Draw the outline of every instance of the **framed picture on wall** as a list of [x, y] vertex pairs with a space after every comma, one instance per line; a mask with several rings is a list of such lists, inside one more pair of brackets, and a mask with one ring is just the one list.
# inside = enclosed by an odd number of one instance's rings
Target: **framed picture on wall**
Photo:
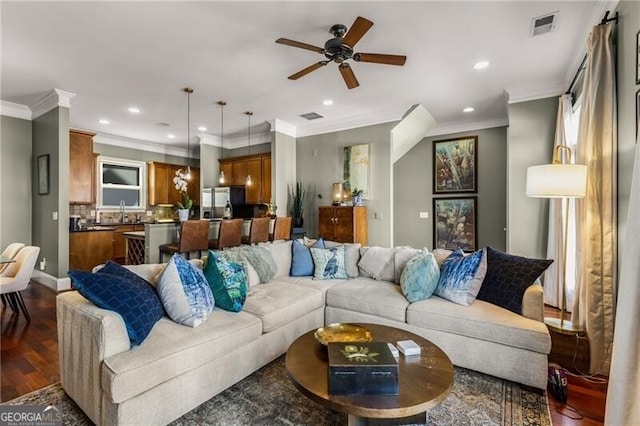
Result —
[[639, 30], [636, 35], [636, 84], [640, 84], [640, 30]]
[[49, 194], [49, 155], [45, 154], [37, 157], [38, 191], [38, 195], [44, 195]]
[[460, 138], [436, 141], [433, 142], [433, 194], [460, 193], [477, 193], [477, 173], [476, 169], [477, 161], [477, 136], [469, 136]]
[[452, 250], [459, 248], [466, 252], [471, 252], [476, 251], [478, 246], [477, 237], [477, 196], [471, 196], [468, 197], [433, 198], [434, 225], [433, 234], [433, 249], [438, 248]]
[[343, 172], [343, 191], [347, 198], [351, 198], [352, 192], [357, 189], [362, 191], [362, 198], [366, 199], [370, 198], [369, 177], [369, 144], [362, 144], [358, 145], [344, 147]]
[[636, 93], [636, 141], [637, 143], [639, 129], [640, 125], [640, 89], [638, 89]]

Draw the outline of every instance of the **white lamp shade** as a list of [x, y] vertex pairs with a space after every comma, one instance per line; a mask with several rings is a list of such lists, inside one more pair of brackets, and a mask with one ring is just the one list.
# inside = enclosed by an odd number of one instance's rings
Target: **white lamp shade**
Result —
[[548, 164], [546, 165], [532, 166], [527, 169], [526, 188], [526, 195], [530, 197], [551, 198], [583, 198], [586, 194], [587, 166], [578, 164]]

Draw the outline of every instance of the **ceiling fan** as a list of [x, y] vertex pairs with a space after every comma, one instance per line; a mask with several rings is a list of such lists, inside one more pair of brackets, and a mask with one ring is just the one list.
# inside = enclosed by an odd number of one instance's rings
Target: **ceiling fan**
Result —
[[308, 44], [284, 38], [279, 38], [276, 43], [313, 51], [324, 55], [327, 59], [318, 62], [288, 77], [292, 80], [296, 80], [326, 65], [332, 61], [339, 64], [338, 68], [348, 88], [352, 89], [360, 85], [347, 60], [351, 59], [357, 62], [365, 62], [401, 66], [405, 64], [406, 56], [398, 55], [367, 53], [354, 53], [353, 49], [356, 44], [369, 30], [373, 26], [373, 22], [365, 18], [358, 16], [349, 30], [342, 24], [333, 25], [329, 31], [334, 37], [326, 42], [323, 48]]

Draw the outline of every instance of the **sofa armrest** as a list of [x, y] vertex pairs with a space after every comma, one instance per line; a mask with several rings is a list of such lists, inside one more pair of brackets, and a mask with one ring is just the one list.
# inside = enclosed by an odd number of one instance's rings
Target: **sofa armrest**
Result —
[[66, 392], [96, 424], [102, 424], [102, 398], [101, 375], [102, 361], [107, 358], [116, 354], [128, 351], [131, 346], [123, 319], [115, 312], [99, 308], [75, 291], [61, 293], [56, 299], [58, 339], [60, 366], [60, 374], [62, 386]]
[[533, 319], [542, 322], [544, 321], [544, 312], [543, 289], [539, 280], [536, 280], [536, 282], [528, 287], [523, 295], [522, 306], [522, 315], [527, 318]]

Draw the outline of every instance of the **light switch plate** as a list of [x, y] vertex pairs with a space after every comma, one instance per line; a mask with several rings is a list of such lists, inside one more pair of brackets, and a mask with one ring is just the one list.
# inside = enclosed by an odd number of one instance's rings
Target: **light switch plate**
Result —
[[422, 219], [428, 219], [429, 217], [429, 213], [427, 212], [420, 212], [419, 214], [419, 218]]
[[58, 221], [58, 212], [56, 211], [55, 210], [52, 214], [52, 220], [56, 221], [57, 219]]

